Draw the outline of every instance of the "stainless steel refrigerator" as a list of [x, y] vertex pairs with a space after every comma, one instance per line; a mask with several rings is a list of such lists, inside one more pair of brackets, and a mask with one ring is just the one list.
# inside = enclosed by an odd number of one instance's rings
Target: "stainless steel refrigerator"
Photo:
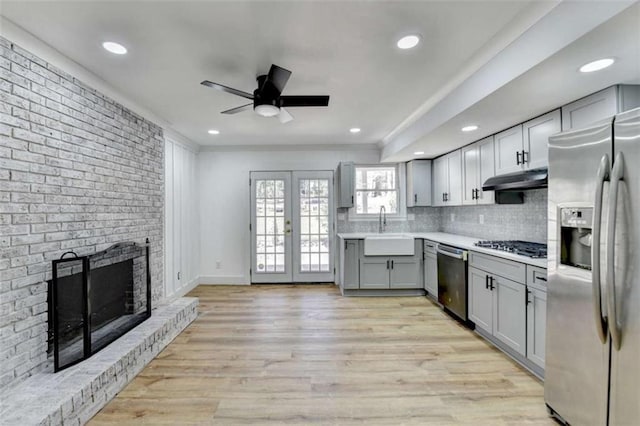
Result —
[[640, 425], [640, 109], [634, 109], [587, 128], [563, 133], [549, 138], [549, 171], [548, 290], [545, 383], [545, 401], [551, 412], [572, 425]]

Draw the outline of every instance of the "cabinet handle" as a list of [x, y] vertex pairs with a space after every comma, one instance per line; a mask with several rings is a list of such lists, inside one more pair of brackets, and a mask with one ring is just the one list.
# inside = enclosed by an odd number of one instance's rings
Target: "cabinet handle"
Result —
[[444, 193], [444, 200], [445, 202], [449, 201], [448, 193]]
[[389, 266], [389, 260], [387, 260], [386, 263], [386, 269], [390, 269]]
[[351, 199], [351, 204], [355, 203], [354, 202], [354, 197], [352, 194]]
[[391, 269], [394, 269], [394, 262], [395, 261], [391, 260]]
[[533, 303], [532, 302], [529, 297], [529, 296], [531, 293], [531, 292], [527, 287], [526, 292], [526, 305], [531, 304], [529, 303]]
[[485, 288], [488, 289], [489, 289], [489, 277], [487, 274], [485, 277]]
[[528, 152], [523, 150], [522, 153], [522, 164], [524, 164], [528, 163]]
[[414, 203], [417, 203], [418, 202], [418, 198], [417, 194], [414, 194]]
[[521, 163], [520, 157], [521, 153], [522, 152], [517, 151], [519, 152], [516, 152], [517, 161], [517, 165], [520, 165]]
[[494, 277], [490, 277], [490, 289], [492, 292], [495, 288], [494, 283]]
[[442, 200], [443, 202], [446, 201], [445, 197], [445, 193], [442, 193]]

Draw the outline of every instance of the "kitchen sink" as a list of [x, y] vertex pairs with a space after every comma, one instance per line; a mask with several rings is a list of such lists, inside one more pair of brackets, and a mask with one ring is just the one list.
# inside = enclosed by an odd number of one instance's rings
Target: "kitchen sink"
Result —
[[414, 255], [415, 246], [414, 245], [414, 237], [406, 234], [378, 234], [374, 235], [366, 236], [364, 240], [364, 256], [383, 256], [406, 255], [410, 256]]

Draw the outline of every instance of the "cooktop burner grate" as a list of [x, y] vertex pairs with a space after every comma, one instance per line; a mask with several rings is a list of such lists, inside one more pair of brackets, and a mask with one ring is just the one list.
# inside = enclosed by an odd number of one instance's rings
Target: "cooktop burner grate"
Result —
[[479, 241], [474, 244], [476, 247], [488, 248], [508, 252], [532, 258], [547, 258], [547, 245], [545, 244], [530, 242], [515, 240], [498, 240], [496, 241]]

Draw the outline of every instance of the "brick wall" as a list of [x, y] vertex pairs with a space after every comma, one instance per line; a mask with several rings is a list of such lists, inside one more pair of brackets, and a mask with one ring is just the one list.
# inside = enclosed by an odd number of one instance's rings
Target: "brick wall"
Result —
[[51, 278], [51, 261], [70, 249], [81, 255], [102, 250], [117, 242], [130, 240], [142, 243], [147, 236], [152, 241], [151, 256], [152, 291], [154, 302], [163, 296], [163, 218], [164, 188], [163, 133], [161, 129], [63, 72], [0, 37], [0, 389], [17, 383], [30, 375], [47, 367], [47, 280]]

